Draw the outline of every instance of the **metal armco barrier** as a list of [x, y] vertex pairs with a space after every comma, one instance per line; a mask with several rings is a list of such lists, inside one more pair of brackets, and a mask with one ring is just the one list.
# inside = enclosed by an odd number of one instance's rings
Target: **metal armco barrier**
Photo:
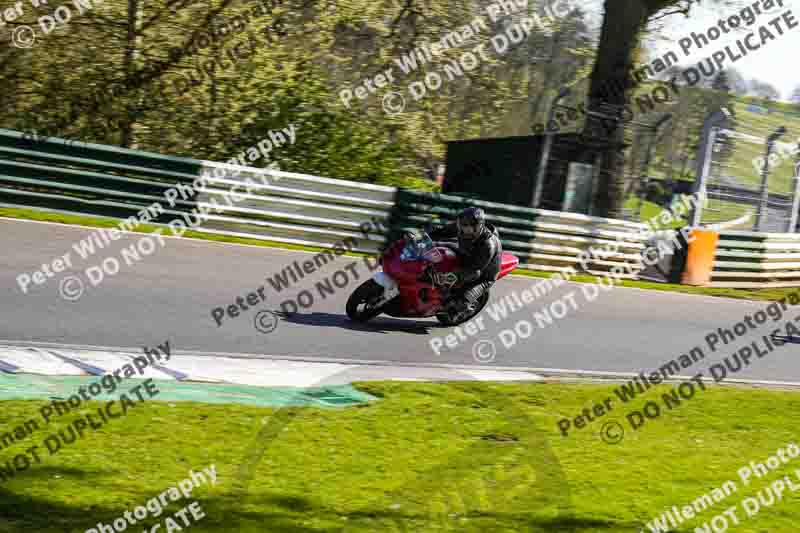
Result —
[[[257, 238], [286, 243], [330, 248], [349, 236], [357, 240], [356, 251], [371, 252], [377, 251], [385, 240], [383, 228], [394, 205], [395, 188], [217, 163], [60, 139], [32, 140], [24, 138], [21, 132], [0, 129], [0, 204], [76, 214], [94, 215], [125, 219], [157, 201], [163, 206], [163, 213], [152, 220], [155, 225], [166, 224], [197, 208], [213, 207], [206, 222], [194, 231], [224, 235]], [[164, 193], [175, 186], [189, 188], [200, 176], [206, 176], [206, 187], [192, 196], [178, 197], [171, 207]], [[235, 197], [229, 193], [248, 176], [255, 183], [249, 195], [239, 186]], [[364, 223], [371, 224], [366, 232], [361, 229]], [[223, 201], [226, 194], [235, 202]]]
[[[379, 251], [385, 242], [397, 193], [397, 188], [270, 170], [257, 170], [251, 169], [236, 176], [230, 175], [223, 178], [209, 178], [207, 191], [198, 195], [198, 205], [209, 205], [213, 200], [219, 205], [225, 205], [223, 199], [236, 185], [249, 178], [257, 183], [252, 194], [245, 194], [233, 206], [224, 208], [224, 215], [212, 216], [203, 226], [202, 231], [312, 246], [330, 247], [346, 238], [355, 239], [358, 243], [353, 250], [371, 253]], [[268, 179], [264, 185], [253, 174], [260, 174]], [[202, 171], [212, 171], [214, 167], [209, 166]]]
[[397, 207], [393, 215], [393, 225], [406, 227], [417, 226], [433, 221], [449, 221], [454, 219], [460, 210], [467, 206], [476, 206], [485, 209], [488, 222], [496, 226], [500, 233], [504, 249], [520, 257], [520, 267], [536, 270], [559, 271], [577, 267], [579, 254], [590, 249], [600, 251], [611, 244], [619, 247], [619, 252], [601, 257], [591, 257], [589, 273], [605, 273], [615, 266], [626, 262], [634, 273], [640, 269], [641, 252], [645, 247], [645, 224], [590, 216], [574, 213], [543, 210], [482, 201], [450, 195], [403, 190], [398, 192]]
[[743, 231], [724, 230], [720, 232], [716, 251], [710, 286], [751, 288], [800, 286], [800, 234], [784, 233], [767, 233]]
[[[127, 219], [156, 201], [164, 205], [164, 212], [152, 221], [164, 225], [197, 207], [216, 207], [196, 231], [329, 248], [349, 237], [357, 240], [356, 251], [377, 252], [387, 240], [402, 230], [454, 219], [459, 210], [471, 204], [486, 209], [488, 221], [498, 227], [505, 249], [519, 256], [523, 268], [555, 272], [577, 267], [579, 254], [588, 249], [602, 250], [608, 245], [619, 245], [618, 253], [591, 259], [589, 272], [602, 273], [622, 263], [638, 265], [645, 245], [644, 224], [481, 201], [457, 196], [418, 192], [350, 181], [169, 156], [121, 148], [55, 139], [32, 141], [16, 131], [0, 130], [0, 205]], [[177, 200], [171, 208], [164, 197], [166, 190], [179, 185], [189, 187], [199, 176], [206, 176], [207, 188], [190, 198]], [[231, 204], [223, 201], [235, 188], [236, 201]], [[240, 185], [249, 177], [252, 182], [249, 194]]]

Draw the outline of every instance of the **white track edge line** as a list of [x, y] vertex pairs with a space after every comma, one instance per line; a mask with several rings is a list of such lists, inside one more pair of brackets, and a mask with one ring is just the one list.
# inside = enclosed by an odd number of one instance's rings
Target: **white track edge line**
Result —
[[[382, 360], [339, 358], [311, 356], [299, 356], [197, 351], [185, 350], [173, 350], [172, 354], [176, 356], [223, 357], [245, 359], [277, 360], [362, 366], [385, 366], [453, 369], [458, 370], [477, 370], [507, 372], [534, 373], [543, 377], [554, 376], [564, 376], [599, 377], [607, 379], [625, 379], [639, 376], [633, 372], [616, 372], [596, 370], [567, 369], [528, 367], [432, 363], [398, 362]], [[60, 347], [68, 349], [84, 349], [96, 351], [127, 352], [138, 352], [142, 348], [108, 347], [56, 343], [21, 341], [11, 341], [0, 339], [0, 348], [7, 344], [12, 345]], [[740, 379], [725, 379], [722, 383], [800, 387], [800, 382]], [[683, 381], [692, 379], [692, 376], [675, 375], [665, 379], [669, 381]], [[702, 381], [714, 382], [703, 377]]]

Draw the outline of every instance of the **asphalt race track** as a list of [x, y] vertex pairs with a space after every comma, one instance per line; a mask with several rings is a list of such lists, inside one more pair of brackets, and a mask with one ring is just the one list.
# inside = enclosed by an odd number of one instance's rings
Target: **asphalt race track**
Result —
[[[703, 337], [721, 327], [728, 328], [767, 304], [617, 287], [588, 303], [579, 284], [566, 283], [498, 324], [483, 311], [485, 330], [446, 347], [444, 338], [439, 356], [429, 346], [432, 339], [452, 333], [452, 329], [439, 327], [435, 319], [398, 319], [380, 317], [368, 325], [353, 325], [343, 313], [348, 294], [371, 272], [360, 258], [341, 256], [278, 294], [266, 280], [296, 261], [309, 260], [314, 253], [168, 238], [150, 254], [128, 266], [121, 258], [120, 249], [137, 243], [142, 235], [126, 235], [84, 261], [71, 246], [91, 233], [92, 229], [5, 219], [0, 219], [0, 241], [5, 252], [0, 259], [0, 341], [11, 343], [19, 341], [117, 347], [150, 346], [168, 339], [177, 350], [406, 363], [482, 364], [473, 355], [473, 345], [479, 340], [492, 340], [497, 350], [491, 366], [615, 372], [651, 371], [701, 345], [706, 357], [691, 370], [702, 370], [781, 325], [770, 322], [738, 338], [736, 343], [711, 354]], [[736, 374], [735, 378], [800, 382], [800, 344], [788, 344], [761, 358], [753, 357], [749, 366]], [[255, 315], [262, 309], [279, 310], [281, 302], [307, 288], [316, 299], [310, 307], [279, 319], [270, 334], [255, 328]], [[17, 282], [17, 275], [39, 269], [70, 250], [72, 267], [23, 294]], [[578, 307], [541, 330], [531, 314], [572, 293]], [[247, 295], [262, 286], [265, 300], [232, 318], [226, 312], [219, 327], [212, 316], [212, 309], [235, 304], [238, 295], [246, 305]], [[111, 255], [120, 261], [120, 271], [93, 288], [83, 272]], [[505, 349], [497, 334], [523, 318], [534, 324], [532, 335]], [[497, 283], [492, 302], [531, 286], [537, 279], [515, 275]], [[59, 278], [78, 274], [87, 288], [78, 301], [67, 301], [59, 295]], [[325, 277], [343, 286], [323, 299], [314, 285]], [[487, 355], [487, 345], [478, 353]]]

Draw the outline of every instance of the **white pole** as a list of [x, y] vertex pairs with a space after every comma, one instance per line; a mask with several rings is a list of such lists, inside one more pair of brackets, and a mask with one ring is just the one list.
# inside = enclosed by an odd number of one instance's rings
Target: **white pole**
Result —
[[693, 213], [691, 225], [697, 228], [700, 224], [702, 211], [706, 201], [706, 184], [710, 172], [712, 157], [712, 151], [719, 128], [717, 127], [712, 127], [706, 143], [703, 164], [700, 177], [700, 181], [698, 189], [698, 196]]
[[794, 178], [795, 184], [789, 224], [786, 232], [792, 233], [796, 232], [798, 213], [798, 209], [800, 209], [800, 162], [798, 162], [795, 167], [795, 174]]

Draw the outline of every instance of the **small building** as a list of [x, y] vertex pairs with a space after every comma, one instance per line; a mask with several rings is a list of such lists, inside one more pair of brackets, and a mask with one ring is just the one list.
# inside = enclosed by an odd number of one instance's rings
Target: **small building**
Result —
[[[533, 208], [545, 142], [545, 135], [533, 135], [500, 138], [447, 141], [446, 171], [442, 192], [489, 201]], [[598, 150], [606, 147], [605, 143], [587, 144], [580, 135], [573, 133], [554, 133], [537, 207], [544, 209], [588, 213], [591, 204], [597, 178], [595, 170]]]

